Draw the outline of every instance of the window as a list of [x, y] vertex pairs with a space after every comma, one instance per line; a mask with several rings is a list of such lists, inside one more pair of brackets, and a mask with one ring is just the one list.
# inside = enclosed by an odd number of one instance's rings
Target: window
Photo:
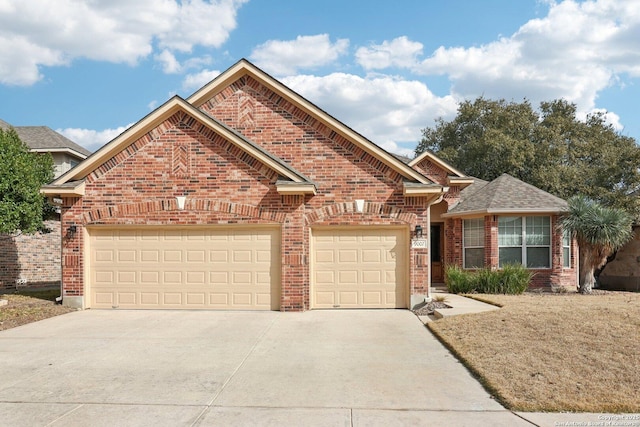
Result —
[[533, 216], [529, 217], [498, 217], [499, 266], [509, 263], [519, 263], [529, 268], [550, 268], [550, 256], [551, 238], [550, 217], [538, 216]]
[[570, 233], [564, 232], [563, 233], [563, 267], [566, 268], [571, 268], [571, 243], [572, 241]]
[[478, 219], [469, 219], [463, 221], [463, 245], [464, 249], [463, 254], [463, 260], [464, 268], [481, 268], [484, 264], [484, 220], [480, 218]]

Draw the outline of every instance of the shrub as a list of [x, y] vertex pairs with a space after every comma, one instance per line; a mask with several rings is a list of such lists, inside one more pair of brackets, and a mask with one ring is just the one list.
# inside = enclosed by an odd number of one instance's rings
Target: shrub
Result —
[[445, 281], [449, 292], [454, 293], [471, 293], [475, 292], [472, 274], [456, 265], [448, 265], [445, 270]]
[[499, 270], [493, 271], [488, 268], [481, 269], [476, 272], [468, 271], [464, 270], [457, 265], [447, 266], [445, 272], [445, 279], [449, 293], [475, 293], [473, 292], [492, 294], [521, 294], [526, 290], [533, 276], [531, 272], [519, 264], [507, 264]]
[[499, 293], [510, 294], [521, 294], [527, 289], [532, 279], [534, 274], [520, 264], [506, 264], [498, 272], [501, 284], [501, 289]]

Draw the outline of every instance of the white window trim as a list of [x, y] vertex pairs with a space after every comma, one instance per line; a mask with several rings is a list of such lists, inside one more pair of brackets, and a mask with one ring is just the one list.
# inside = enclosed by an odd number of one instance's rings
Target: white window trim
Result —
[[[522, 222], [521, 226], [522, 230], [522, 244], [519, 246], [500, 246], [499, 229], [498, 225], [498, 263], [500, 266], [500, 261], [499, 252], [500, 248], [514, 248], [521, 247], [521, 254], [522, 264], [526, 269], [535, 270], [552, 270], [552, 255], [553, 239], [552, 220], [550, 216], [543, 216], [549, 218], [549, 245], [527, 245], [526, 242], [527, 233], [526, 229], [526, 216], [512, 216], [506, 215], [503, 217], [514, 218], [521, 218]], [[528, 267], [526, 253], [527, 248], [549, 248], [549, 258], [548, 267]]]
[[480, 220], [482, 225], [481, 228], [482, 234], [484, 237], [484, 218], [470, 218], [468, 219], [462, 219], [462, 241], [463, 269], [473, 269], [482, 268], [482, 266], [478, 267], [467, 267], [466, 254], [466, 249], [484, 249], [486, 245], [478, 246], [465, 246], [465, 221], [472, 220]]
[[[565, 231], [563, 229], [562, 240], [562, 256], [563, 258], [562, 263], [563, 269], [571, 269], [572, 267], [571, 259], [572, 251], [572, 240], [571, 236], [567, 236], [565, 235]], [[568, 262], [566, 266], [565, 264], [565, 258], [564, 254], [565, 252], [565, 248], [569, 248], [568, 257]], [[569, 237], [568, 245], [569, 246], [565, 245], [565, 237]]]

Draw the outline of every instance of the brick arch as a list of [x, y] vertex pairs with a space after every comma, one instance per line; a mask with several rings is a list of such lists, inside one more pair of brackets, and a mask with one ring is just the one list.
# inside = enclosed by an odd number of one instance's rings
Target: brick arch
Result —
[[391, 219], [408, 224], [413, 224], [417, 219], [417, 214], [405, 212], [400, 208], [382, 203], [370, 202], [365, 201], [362, 212], [357, 212], [356, 201], [351, 202], [345, 202], [337, 203], [319, 208], [305, 215], [306, 221], [309, 225], [340, 216], [353, 214], [358, 215], [378, 216]]
[[236, 203], [217, 199], [193, 199], [187, 198], [185, 202], [184, 210], [178, 210], [177, 199], [173, 198], [167, 199], [158, 199], [143, 201], [135, 203], [114, 205], [96, 209], [89, 211], [83, 214], [84, 225], [93, 223], [97, 221], [133, 215], [139, 215], [154, 212], [172, 211], [181, 212], [197, 211], [204, 212], [216, 212], [262, 220], [271, 222], [284, 223], [286, 217], [286, 213], [265, 209], [252, 205]]

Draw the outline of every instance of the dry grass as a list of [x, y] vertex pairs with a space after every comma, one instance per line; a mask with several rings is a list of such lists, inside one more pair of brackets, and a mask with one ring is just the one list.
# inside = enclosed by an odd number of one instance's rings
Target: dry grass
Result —
[[70, 312], [75, 310], [55, 304], [55, 298], [60, 295], [59, 290], [30, 291], [25, 291], [18, 293], [4, 294], [0, 294], [0, 300], [7, 300], [8, 304], [0, 307], [0, 331], [8, 329], [62, 314]]
[[479, 314], [456, 316], [429, 323], [428, 327], [461, 359], [495, 397], [510, 409], [523, 411], [640, 412], [640, 293], [602, 292], [596, 295], [583, 295], [575, 293], [559, 294], [483, 295], [484, 300], [503, 307], [499, 310]]

